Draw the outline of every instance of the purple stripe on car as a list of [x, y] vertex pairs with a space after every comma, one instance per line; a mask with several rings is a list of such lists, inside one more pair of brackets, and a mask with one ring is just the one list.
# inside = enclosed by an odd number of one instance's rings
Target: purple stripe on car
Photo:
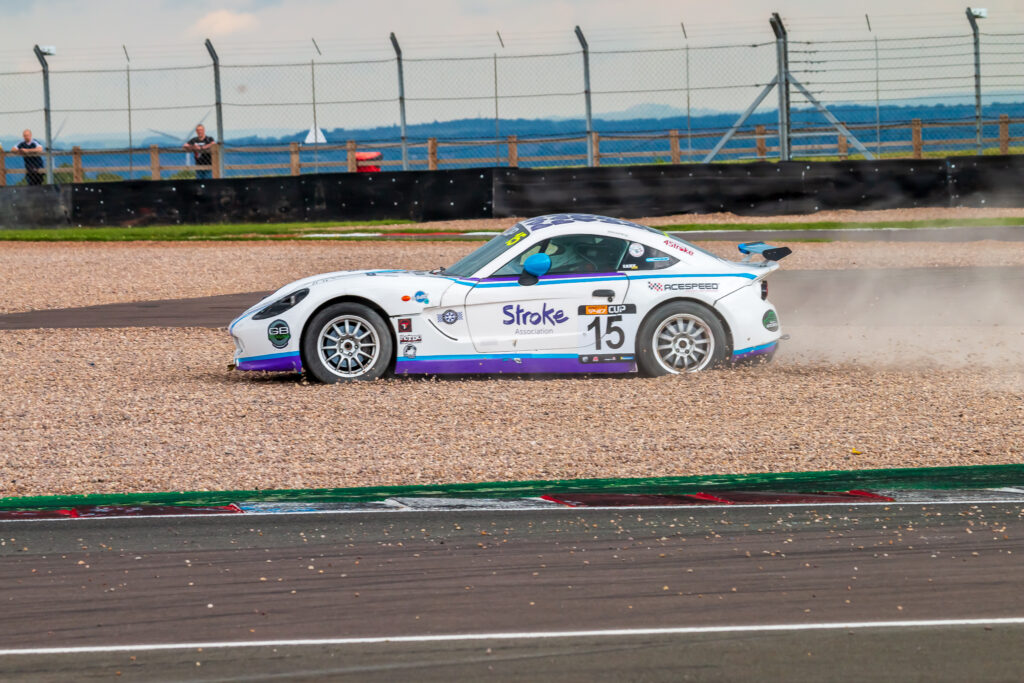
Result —
[[265, 358], [258, 358], [250, 360], [241, 360], [237, 366], [237, 370], [253, 371], [301, 372], [302, 366], [300, 355], [297, 353], [293, 355]]
[[[546, 274], [538, 279], [542, 281], [562, 279], [569, 279], [606, 278], [618, 276], [625, 278], [625, 274], [617, 272], [607, 272], [605, 273], [579, 273], [557, 274]], [[497, 276], [480, 279], [480, 282], [518, 281], [519, 276]]]
[[749, 348], [733, 354], [732, 360], [735, 361], [759, 355], [767, 354], [772, 352], [777, 348], [777, 343], [772, 343], [764, 345]]
[[565, 358], [523, 357], [518, 362], [511, 358], [484, 358], [476, 359], [468, 358], [411, 360], [399, 358], [396, 363], [396, 374], [434, 374], [515, 373], [624, 373], [636, 371], [635, 362], [611, 362], [583, 363], [576, 357]]

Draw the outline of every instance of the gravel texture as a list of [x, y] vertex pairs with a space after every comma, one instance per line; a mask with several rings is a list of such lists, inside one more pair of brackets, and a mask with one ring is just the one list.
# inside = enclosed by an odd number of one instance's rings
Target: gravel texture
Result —
[[[195, 297], [251, 291], [270, 291], [301, 277], [321, 272], [366, 268], [392, 268], [428, 269], [450, 264], [479, 246], [480, 242], [425, 241], [353, 242], [321, 241], [288, 241], [225, 242], [47, 243], [0, 242], [0, 313], [146, 300]], [[1024, 242], [985, 241], [958, 244], [870, 242], [788, 243], [795, 251], [783, 263], [783, 269], [801, 269], [1024, 265]], [[699, 242], [700, 246], [731, 260], [739, 256], [734, 242]]]
[[[0, 331], [0, 376], [5, 381], [0, 423], [0, 496], [137, 491], [326, 487], [519, 479], [669, 475], [1011, 463], [1024, 456], [1024, 327], [877, 327], [854, 320], [841, 327], [795, 327], [773, 364], [683, 377], [398, 379], [330, 386], [304, 384], [292, 376], [228, 372], [232, 346], [225, 331], [203, 329], [57, 330]], [[430, 268], [449, 263], [480, 245], [475, 242], [285, 242], [121, 243], [0, 243], [0, 313], [95, 304], [269, 290], [313, 272], [374, 267]], [[966, 243], [792, 243], [795, 253], [782, 264], [788, 269], [1024, 265], [1024, 243]], [[793, 220], [889, 220], [1024, 215], [1024, 210], [928, 210], [820, 213]], [[760, 222], [780, 220], [717, 215], [664, 217], [645, 221], [653, 225], [683, 222]], [[420, 225], [436, 229], [501, 229], [509, 220]], [[733, 258], [735, 244], [710, 241], [702, 246]]]
[[406, 378], [328, 386], [304, 384], [290, 376], [227, 372], [232, 346], [223, 330], [40, 330], [0, 332], [0, 373], [5, 383], [0, 426], [0, 496], [43, 494], [170, 490], [322, 487], [550, 478], [687, 475], [715, 473], [1017, 463], [1024, 454], [1024, 366], [878, 369], [801, 357], [798, 346], [769, 365], [683, 377], [423, 380]]

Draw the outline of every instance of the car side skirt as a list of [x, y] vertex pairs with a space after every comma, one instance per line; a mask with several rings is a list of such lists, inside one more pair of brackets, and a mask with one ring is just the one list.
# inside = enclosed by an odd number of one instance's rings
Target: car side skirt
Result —
[[595, 354], [586, 356], [574, 354], [480, 354], [476, 355], [437, 355], [412, 358], [397, 358], [395, 374], [506, 374], [539, 373], [627, 373], [636, 371], [635, 354]]
[[244, 371], [271, 371], [302, 372], [302, 364], [300, 352], [291, 352], [239, 358], [236, 364], [236, 369]]

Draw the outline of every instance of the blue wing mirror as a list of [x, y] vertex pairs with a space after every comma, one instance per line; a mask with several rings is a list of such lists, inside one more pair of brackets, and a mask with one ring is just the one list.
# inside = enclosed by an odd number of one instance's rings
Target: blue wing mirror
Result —
[[520, 276], [518, 284], [527, 286], [536, 284], [541, 276], [545, 275], [550, 270], [551, 264], [550, 256], [544, 253], [537, 253], [528, 257], [523, 264], [523, 272]]

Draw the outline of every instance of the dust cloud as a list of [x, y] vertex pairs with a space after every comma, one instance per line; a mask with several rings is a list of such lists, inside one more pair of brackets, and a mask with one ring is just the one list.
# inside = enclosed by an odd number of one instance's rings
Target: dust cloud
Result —
[[780, 347], [776, 359], [783, 363], [851, 363], [871, 367], [1004, 368], [1008, 373], [1024, 371], [1024, 266], [1001, 267], [956, 267], [796, 271], [780, 270], [770, 278], [770, 297], [777, 307], [784, 332], [792, 337]]

